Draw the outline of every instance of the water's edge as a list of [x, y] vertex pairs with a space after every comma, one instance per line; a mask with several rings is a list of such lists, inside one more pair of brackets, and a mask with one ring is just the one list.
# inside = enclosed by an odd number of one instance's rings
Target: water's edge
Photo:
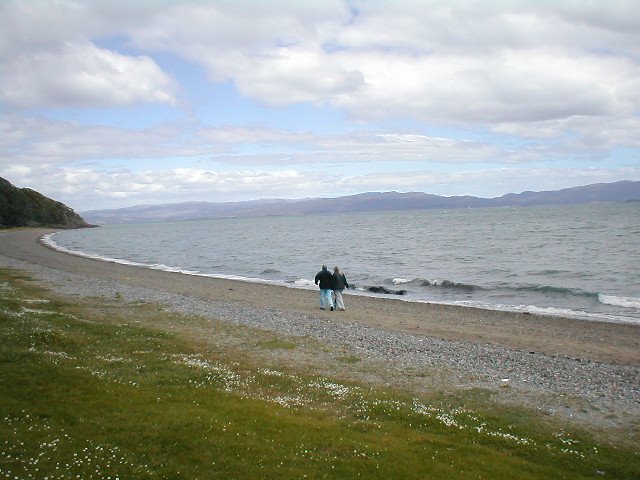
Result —
[[[441, 301], [425, 300], [393, 294], [378, 293], [360, 288], [349, 292], [350, 294], [379, 298], [384, 298], [416, 303], [447, 305], [484, 310], [534, 314], [540, 316], [609, 323], [640, 325], [640, 319], [623, 316], [612, 315], [551, 307], [539, 307], [531, 305], [496, 305], [488, 303], [457, 301]], [[39, 241], [43, 246], [62, 253], [104, 262], [186, 275], [237, 281], [256, 284], [264, 284], [296, 289], [311, 290], [318, 289], [310, 280], [301, 280], [294, 282], [256, 278], [229, 274], [204, 273], [163, 264], [149, 264], [104, 256], [66, 248], [56, 243], [53, 238], [58, 232], [54, 232], [42, 236]]]

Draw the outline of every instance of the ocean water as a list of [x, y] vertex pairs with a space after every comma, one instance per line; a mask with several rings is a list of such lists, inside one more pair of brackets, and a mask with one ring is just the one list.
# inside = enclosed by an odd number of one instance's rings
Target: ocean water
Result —
[[[295, 288], [316, 288], [312, 280], [322, 264], [338, 265], [354, 287], [353, 294], [391, 297], [408, 301], [424, 301], [615, 322], [640, 323], [640, 203], [441, 210], [198, 220], [175, 222], [111, 225], [93, 229], [64, 231], [50, 236], [47, 241], [55, 248], [101, 259], [191, 274], [282, 284]], [[391, 293], [371, 293], [371, 287], [382, 287]]]

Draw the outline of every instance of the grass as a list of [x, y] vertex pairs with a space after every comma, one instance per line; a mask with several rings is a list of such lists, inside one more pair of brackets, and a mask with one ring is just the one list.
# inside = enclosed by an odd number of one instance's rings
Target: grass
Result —
[[338, 359], [337, 360], [343, 363], [350, 364], [355, 364], [361, 362], [361, 361], [360, 357], [353, 355], [346, 355], [344, 356], [338, 357]]
[[[603, 475], [607, 478], [640, 478], [640, 459], [637, 449], [622, 445], [599, 444], [587, 433], [556, 425], [523, 408], [474, 408], [486, 402], [482, 390], [445, 395], [437, 392], [419, 399], [406, 393], [279, 368], [237, 354], [234, 347], [203, 348], [202, 344], [177, 332], [169, 332], [161, 321], [156, 328], [136, 324], [136, 317], [154, 315], [149, 305], [127, 305], [125, 317], [106, 306], [92, 308], [59, 300], [16, 271], [0, 270], [0, 479], [144, 479], [275, 478], [514, 479], [587, 479]], [[294, 343], [265, 335], [265, 340], [253, 339], [252, 344], [266, 350], [304, 348]], [[169, 316], [174, 325], [190, 321], [189, 317]], [[357, 358], [341, 358], [338, 362], [357, 362]]]
[[260, 340], [257, 345], [258, 347], [263, 348], [269, 350], [291, 350], [296, 348], [296, 344], [292, 342], [286, 340], [275, 338], [277, 339], [264, 340]]

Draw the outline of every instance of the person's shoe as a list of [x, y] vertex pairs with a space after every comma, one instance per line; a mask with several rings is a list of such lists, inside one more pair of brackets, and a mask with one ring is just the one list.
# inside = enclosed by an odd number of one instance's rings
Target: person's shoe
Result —
[[333, 311], [334, 309], [334, 308], [332, 305], [330, 308], [330, 311]]

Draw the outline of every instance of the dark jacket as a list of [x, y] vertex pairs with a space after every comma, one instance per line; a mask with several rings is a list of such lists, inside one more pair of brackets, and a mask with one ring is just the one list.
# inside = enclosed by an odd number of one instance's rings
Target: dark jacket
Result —
[[333, 290], [342, 290], [346, 287], [347, 289], [350, 288], [348, 283], [344, 274], [340, 273], [341, 274], [333, 274], [334, 282]]
[[318, 273], [315, 278], [315, 284], [319, 286], [320, 289], [333, 289], [333, 285], [334, 277], [327, 269], [324, 269]]

